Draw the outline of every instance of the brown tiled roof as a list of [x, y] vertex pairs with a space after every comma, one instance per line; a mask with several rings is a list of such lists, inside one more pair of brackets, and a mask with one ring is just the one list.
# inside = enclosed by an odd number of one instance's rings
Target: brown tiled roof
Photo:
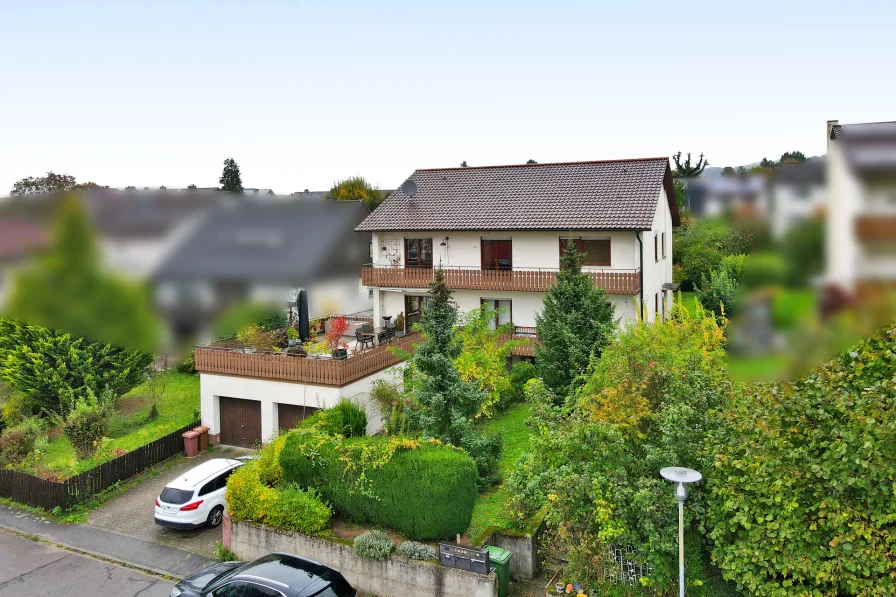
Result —
[[418, 193], [409, 199], [400, 186], [369, 216], [355, 230], [363, 231], [406, 230], [514, 230], [553, 229], [565, 230], [610, 229], [646, 230], [651, 228], [661, 187], [665, 187], [675, 226], [679, 221], [668, 158], [647, 158], [643, 159], [416, 170], [408, 179], [416, 183]]
[[45, 247], [49, 241], [49, 236], [44, 227], [30, 222], [5, 218], [0, 218], [0, 261], [7, 262], [25, 257], [31, 252]]

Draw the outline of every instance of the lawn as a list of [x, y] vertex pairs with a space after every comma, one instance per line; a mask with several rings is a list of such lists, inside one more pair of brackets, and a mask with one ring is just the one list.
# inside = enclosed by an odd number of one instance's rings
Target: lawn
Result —
[[505, 434], [505, 444], [498, 467], [503, 480], [500, 484], [479, 496], [474, 507], [472, 522], [466, 533], [475, 545], [483, 538], [482, 534], [490, 527], [513, 529], [517, 526], [510, 514], [508, 507], [512, 495], [505, 484], [506, 479], [522, 455], [528, 450], [530, 443], [530, 431], [524, 423], [531, 413], [531, 404], [520, 404], [510, 408], [504, 415], [485, 424], [484, 431], [490, 434], [503, 430]]
[[151, 400], [145, 384], [138, 386], [118, 399], [108, 433], [110, 440], [101, 454], [79, 462], [69, 441], [58, 429], [50, 432], [48, 451], [36, 462], [30, 462], [29, 471], [45, 477], [63, 478], [77, 474], [113, 458], [118, 454], [131, 451], [197, 420], [200, 402], [199, 393], [199, 376], [170, 371], [166, 375], [165, 391], [157, 401], [159, 416], [151, 421], [148, 416], [151, 406]]
[[674, 301], [679, 301], [679, 295], [681, 304], [689, 313], [693, 313], [696, 302], [698, 301], [696, 292], [691, 291], [687, 292], [678, 292], [674, 293]]

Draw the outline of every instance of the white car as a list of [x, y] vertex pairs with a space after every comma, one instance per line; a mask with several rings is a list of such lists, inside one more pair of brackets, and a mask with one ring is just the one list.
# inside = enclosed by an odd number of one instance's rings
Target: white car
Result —
[[225, 505], [225, 489], [227, 480], [231, 473], [245, 462], [241, 459], [230, 459], [219, 458], [209, 460], [191, 469], [167, 485], [155, 502], [155, 523], [165, 527], [181, 529], [191, 529], [204, 526], [217, 527], [222, 522]]

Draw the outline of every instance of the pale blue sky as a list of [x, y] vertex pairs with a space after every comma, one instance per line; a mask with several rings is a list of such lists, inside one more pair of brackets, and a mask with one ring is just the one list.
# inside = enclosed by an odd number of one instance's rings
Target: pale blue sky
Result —
[[240, 163], [245, 186], [270, 187], [281, 193], [328, 188], [336, 178], [359, 174], [383, 188], [394, 188], [416, 167], [456, 166], [461, 160], [476, 165], [672, 155], [677, 150], [707, 153], [713, 166], [737, 165], [798, 148], [808, 155], [824, 153], [826, 119], [854, 122], [896, 119], [896, 3], [760, 2], [450, 2], [136, 2], [0, 1], [0, 194], [6, 194], [16, 179], [53, 170], [111, 186], [216, 186], [224, 158], [232, 156]]

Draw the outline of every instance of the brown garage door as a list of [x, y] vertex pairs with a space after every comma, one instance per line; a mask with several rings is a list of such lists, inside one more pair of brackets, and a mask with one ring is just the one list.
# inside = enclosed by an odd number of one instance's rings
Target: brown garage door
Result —
[[278, 403], [278, 421], [280, 430], [288, 430], [296, 428], [306, 418], [314, 414], [317, 410], [317, 408]]
[[240, 399], [228, 397], [220, 397], [220, 411], [221, 429], [220, 440], [221, 444], [251, 448], [261, 443], [261, 406], [259, 401]]

